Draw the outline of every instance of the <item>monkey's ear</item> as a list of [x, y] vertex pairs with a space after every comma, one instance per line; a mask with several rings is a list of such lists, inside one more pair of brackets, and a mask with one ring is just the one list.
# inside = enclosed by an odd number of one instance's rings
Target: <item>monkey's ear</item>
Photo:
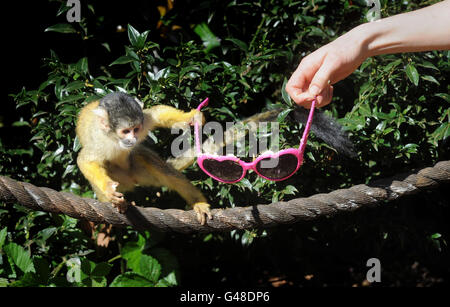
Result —
[[141, 108], [142, 110], [144, 106], [143, 102], [141, 102], [138, 98], [134, 98], [137, 103], [138, 103]]
[[102, 107], [98, 107], [94, 109], [93, 108], [93, 113], [98, 117], [100, 124], [101, 128], [105, 130], [105, 131], [109, 131], [110, 129], [107, 111], [103, 108]]

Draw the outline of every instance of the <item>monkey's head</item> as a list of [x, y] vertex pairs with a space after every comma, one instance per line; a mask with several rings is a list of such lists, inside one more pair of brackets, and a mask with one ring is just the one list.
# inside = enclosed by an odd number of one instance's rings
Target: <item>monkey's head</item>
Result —
[[125, 93], [118, 92], [107, 95], [101, 99], [98, 107], [93, 111], [99, 118], [101, 129], [105, 131], [113, 140], [117, 141], [121, 148], [126, 149], [130, 149], [145, 138], [146, 134], [143, 128], [144, 115], [142, 110], [143, 106], [142, 102]]

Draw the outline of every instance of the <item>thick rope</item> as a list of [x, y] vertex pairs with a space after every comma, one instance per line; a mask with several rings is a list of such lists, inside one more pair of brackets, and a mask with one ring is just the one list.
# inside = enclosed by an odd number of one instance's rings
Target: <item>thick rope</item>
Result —
[[125, 214], [121, 214], [108, 203], [101, 203], [93, 199], [79, 197], [70, 193], [60, 192], [47, 188], [39, 188], [29, 183], [19, 182], [7, 177], [0, 176], [0, 200], [9, 203], [18, 203], [31, 209], [65, 214], [78, 219], [83, 219], [97, 223], [107, 223], [117, 226], [132, 226], [138, 229], [156, 229], [162, 231], [171, 231], [183, 233], [229, 231], [235, 229], [249, 229], [270, 227], [280, 224], [287, 224], [315, 219], [324, 216], [332, 216], [340, 212], [353, 211], [362, 207], [380, 205], [399, 198], [433, 188], [445, 183], [450, 183], [450, 161], [438, 162], [434, 167], [423, 168], [417, 172], [411, 172], [386, 179], [376, 181], [368, 185], [362, 184], [346, 189], [341, 189], [325, 194], [317, 194], [307, 198], [299, 198], [284, 202], [278, 202], [267, 205], [260, 205], [212, 210], [213, 220], [207, 220], [207, 224], [202, 226], [198, 222], [194, 212], [174, 209], [163, 209], [134, 206], [130, 206]]

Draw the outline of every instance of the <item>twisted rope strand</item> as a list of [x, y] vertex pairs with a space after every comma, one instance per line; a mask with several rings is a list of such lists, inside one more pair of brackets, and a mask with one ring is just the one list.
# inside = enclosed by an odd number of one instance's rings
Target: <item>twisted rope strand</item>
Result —
[[108, 203], [102, 203], [94, 199], [84, 198], [65, 192], [60, 192], [47, 188], [40, 188], [28, 183], [16, 181], [8, 177], [0, 176], [0, 200], [6, 203], [18, 203], [30, 209], [65, 214], [78, 219], [83, 219], [97, 223], [107, 223], [117, 226], [131, 226], [137, 229], [155, 229], [166, 232], [172, 231], [182, 233], [229, 231], [235, 229], [247, 229], [272, 227], [281, 224], [290, 224], [295, 222], [312, 220], [322, 216], [333, 216], [341, 212], [353, 211], [363, 207], [371, 207], [395, 200], [407, 195], [412, 195], [450, 182], [450, 161], [440, 161], [433, 167], [427, 167], [417, 171], [413, 171], [386, 179], [379, 180], [367, 185], [359, 184], [347, 189], [341, 189], [328, 193], [321, 193], [305, 198], [299, 198], [284, 202], [278, 202], [267, 205], [260, 205], [212, 210], [213, 220], [208, 220], [206, 225], [200, 225], [193, 210], [187, 211], [175, 209], [163, 209], [147, 207], [130, 206], [125, 214], [120, 213]]

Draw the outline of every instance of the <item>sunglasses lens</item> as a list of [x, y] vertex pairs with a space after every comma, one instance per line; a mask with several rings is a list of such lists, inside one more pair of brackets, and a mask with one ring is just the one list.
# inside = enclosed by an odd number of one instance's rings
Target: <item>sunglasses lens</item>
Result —
[[243, 173], [243, 169], [239, 163], [231, 160], [218, 161], [213, 159], [204, 159], [203, 162], [203, 167], [207, 172], [213, 176], [218, 178], [226, 182], [232, 182], [240, 179]]
[[266, 158], [259, 161], [256, 166], [257, 172], [267, 178], [274, 180], [282, 179], [289, 176], [295, 172], [298, 164], [298, 160], [296, 156], [292, 154], [285, 154], [278, 157], [278, 162], [274, 159], [270, 158]]

